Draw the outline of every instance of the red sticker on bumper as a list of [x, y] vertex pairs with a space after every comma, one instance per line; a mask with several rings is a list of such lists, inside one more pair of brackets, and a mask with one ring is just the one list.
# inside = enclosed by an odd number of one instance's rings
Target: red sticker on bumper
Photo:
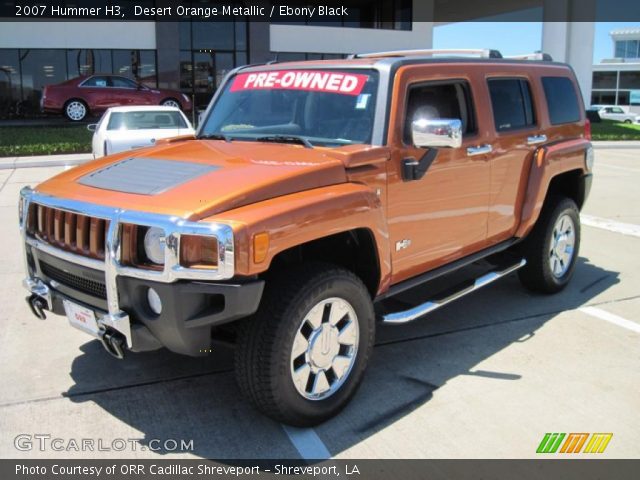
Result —
[[363, 89], [368, 77], [367, 75], [329, 71], [303, 70], [298, 71], [291, 70], [245, 73], [236, 75], [229, 91], [234, 92], [246, 90], [260, 90], [279, 89], [312, 91], [334, 93], [350, 95], [359, 95]]

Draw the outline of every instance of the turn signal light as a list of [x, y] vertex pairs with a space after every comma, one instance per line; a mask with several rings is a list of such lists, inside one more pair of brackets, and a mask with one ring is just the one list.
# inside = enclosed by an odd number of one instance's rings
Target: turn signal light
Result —
[[180, 238], [180, 265], [187, 268], [195, 268], [204, 269], [217, 267], [218, 251], [218, 243], [215, 237], [195, 235], [182, 235]]
[[269, 234], [265, 232], [254, 235], [253, 241], [254, 245], [254, 262], [259, 263], [263, 262], [266, 258], [268, 253], [269, 243]]

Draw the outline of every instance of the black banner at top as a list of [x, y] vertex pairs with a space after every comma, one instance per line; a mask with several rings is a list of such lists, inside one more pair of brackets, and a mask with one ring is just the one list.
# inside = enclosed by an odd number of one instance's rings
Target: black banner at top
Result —
[[157, 0], [3, 0], [0, 4], [0, 21], [68, 21], [72, 20], [95, 21], [170, 21], [191, 20], [223, 22], [244, 18], [251, 21], [316, 25], [321, 26], [343, 26], [409, 29], [412, 22], [504, 21], [557, 22], [617, 21], [624, 22], [640, 21], [640, 0], [498, 0], [488, 1], [466, 0], [350, 0], [323, 2], [308, 0], [287, 0], [211, 1]]

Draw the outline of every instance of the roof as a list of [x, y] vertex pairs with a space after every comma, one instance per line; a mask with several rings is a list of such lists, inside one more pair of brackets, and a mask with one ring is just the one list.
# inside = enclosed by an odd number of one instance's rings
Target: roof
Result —
[[626, 27], [628, 28], [623, 28], [612, 30], [609, 34], [613, 36], [634, 35], [640, 35], [640, 27]]
[[428, 56], [410, 55], [402, 56], [390, 55], [384, 56], [344, 59], [314, 60], [305, 60], [285, 62], [272, 62], [265, 64], [248, 65], [242, 68], [243, 71], [257, 71], [289, 69], [326, 68], [374, 68], [378, 65], [385, 64], [395, 64], [400, 65], [422, 63], [426, 64], [439, 63], [465, 63], [476, 64], [480, 63], [485, 64], [509, 64], [530, 65], [534, 64], [545, 65], [566, 65], [561, 62], [535, 60], [527, 60], [504, 58], [483, 58], [459, 56]]
[[112, 107], [107, 110], [114, 112], [125, 112], [148, 111], [181, 111], [177, 107], [163, 106], [156, 106], [150, 105], [152, 106], [126, 106]]

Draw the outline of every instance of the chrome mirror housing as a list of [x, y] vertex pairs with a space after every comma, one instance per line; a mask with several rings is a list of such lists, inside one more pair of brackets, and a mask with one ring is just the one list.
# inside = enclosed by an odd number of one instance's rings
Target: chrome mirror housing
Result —
[[443, 118], [433, 119], [417, 117], [413, 120], [411, 126], [411, 131], [413, 144], [417, 147], [423, 148], [432, 147], [442, 147], [457, 148], [461, 146], [462, 142], [462, 122], [458, 119], [447, 119]]

